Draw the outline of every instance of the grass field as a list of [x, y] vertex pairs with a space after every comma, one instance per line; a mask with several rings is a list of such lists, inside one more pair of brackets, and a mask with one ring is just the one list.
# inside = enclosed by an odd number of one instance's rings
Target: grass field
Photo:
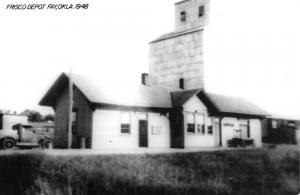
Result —
[[79, 194], [140, 194], [144, 195], [153, 194], [167, 194], [174, 195], [178, 194], [225, 195], [233, 195], [237, 194], [246, 195], [282, 195], [296, 195], [299, 191], [299, 164], [300, 152], [296, 146], [279, 146], [274, 149], [254, 149], [214, 151], [187, 153], [161, 154], [117, 155], [61, 156], [46, 155], [38, 152], [19, 154], [0, 155], [0, 194], [26, 194], [30, 195], [41, 194]]

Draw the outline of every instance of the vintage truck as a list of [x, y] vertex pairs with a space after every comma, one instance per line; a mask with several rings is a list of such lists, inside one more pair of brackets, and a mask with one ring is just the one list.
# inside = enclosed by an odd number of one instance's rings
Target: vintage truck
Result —
[[15, 147], [24, 148], [32, 148], [36, 147], [47, 148], [51, 147], [53, 141], [52, 136], [52, 130], [46, 127], [33, 127], [32, 125], [24, 124], [18, 123], [20, 124], [13, 125], [11, 129], [4, 129], [0, 130], [0, 148], [3, 149], [11, 149]]

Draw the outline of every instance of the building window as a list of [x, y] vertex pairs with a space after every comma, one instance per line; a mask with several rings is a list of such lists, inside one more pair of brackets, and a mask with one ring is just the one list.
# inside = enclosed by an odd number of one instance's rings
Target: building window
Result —
[[78, 119], [78, 110], [77, 109], [73, 109], [72, 114], [72, 132], [74, 135], [77, 131]]
[[184, 80], [185, 79], [181, 78], [179, 80], [179, 87], [180, 89], [184, 89]]
[[202, 135], [209, 134], [207, 135], [212, 135], [213, 133], [213, 122], [214, 118], [212, 117], [206, 117], [206, 115], [205, 114], [197, 113], [188, 113], [187, 116], [187, 132], [190, 133], [196, 133]]
[[249, 120], [247, 119], [239, 119], [239, 124], [240, 130], [239, 128], [240, 132], [239, 132], [240, 134], [240, 138], [250, 138], [250, 129]]
[[211, 125], [209, 126], [208, 127], [207, 133], [210, 135], [214, 134], [213, 133], [213, 126]]
[[73, 110], [72, 115], [72, 123], [76, 124], [77, 122], [77, 110]]
[[203, 134], [204, 136], [205, 132], [205, 124], [204, 115], [198, 114], [196, 114], [196, 119], [197, 133]]
[[130, 124], [121, 124], [121, 133], [126, 133], [130, 134]]
[[203, 4], [202, 6], [199, 6], [198, 10], [199, 8], [198, 12], [199, 10], [198, 15], [200, 17], [202, 17], [204, 14], [204, 10], [205, 12]]
[[205, 125], [203, 124], [197, 124], [197, 132], [203, 135], [205, 134]]
[[187, 132], [191, 133], [195, 133], [195, 125], [191, 123], [186, 124], [188, 125], [187, 130]]
[[187, 117], [187, 132], [190, 133], [195, 133], [195, 125], [194, 118], [194, 114], [188, 114]]
[[212, 117], [208, 117], [207, 124], [206, 123], [207, 127], [207, 134], [212, 135], [213, 133], [213, 121], [212, 123], [213, 119]]
[[276, 120], [272, 120], [272, 128], [275, 129], [278, 127], [277, 121]]
[[121, 114], [121, 133], [128, 134], [130, 134], [130, 113], [126, 112], [122, 113]]
[[295, 127], [296, 127], [295, 121], [288, 121], [288, 126]]
[[0, 113], [0, 130], [4, 129], [3, 128], [3, 114]]
[[187, 12], [184, 11], [180, 12], [180, 20], [181, 22], [185, 22], [186, 20], [186, 13]]

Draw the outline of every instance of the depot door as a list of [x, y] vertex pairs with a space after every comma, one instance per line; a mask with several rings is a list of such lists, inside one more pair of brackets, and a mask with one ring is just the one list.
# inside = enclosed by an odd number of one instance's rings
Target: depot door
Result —
[[147, 124], [147, 120], [139, 120], [139, 147], [148, 147], [148, 133]]

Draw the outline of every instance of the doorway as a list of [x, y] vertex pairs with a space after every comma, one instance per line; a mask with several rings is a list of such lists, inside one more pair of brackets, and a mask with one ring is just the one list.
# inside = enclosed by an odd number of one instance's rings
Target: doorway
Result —
[[139, 147], [148, 147], [148, 135], [147, 120], [139, 120]]

